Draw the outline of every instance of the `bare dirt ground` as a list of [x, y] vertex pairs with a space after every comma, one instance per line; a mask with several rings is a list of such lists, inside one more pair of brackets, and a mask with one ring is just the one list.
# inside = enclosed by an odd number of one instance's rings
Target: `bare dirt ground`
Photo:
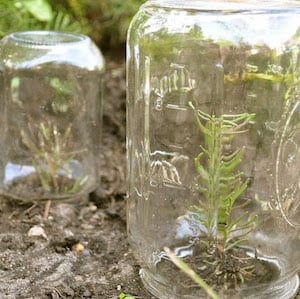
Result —
[[155, 298], [143, 288], [138, 274], [139, 267], [127, 242], [126, 228], [125, 175], [126, 171], [125, 128], [126, 123], [125, 114], [125, 59], [123, 54], [119, 55], [106, 55], [107, 67], [105, 84], [106, 88], [105, 94], [101, 164], [101, 175], [98, 189], [89, 196], [88, 201], [82, 204], [52, 204], [49, 217], [46, 221], [42, 218], [44, 206], [42, 204], [30, 209], [31, 204], [23, 205], [0, 198], [0, 299], [25, 299], [92, 298], [101, 298], [106, 299], [117, 298], [122, 293], [144, 299]]

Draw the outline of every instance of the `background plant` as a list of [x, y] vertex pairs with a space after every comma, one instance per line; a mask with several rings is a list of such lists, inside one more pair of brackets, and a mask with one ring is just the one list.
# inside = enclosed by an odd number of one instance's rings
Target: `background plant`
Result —
[[138, 8], [146, 0], [131, 0], [127, 1], [119, 0], [103, 0], [99, 1], [89, 0], [13, 0], [9, 1], [5, 0], [0, 0], [0, 38], [7, 34], [15, 31], [30, 30], [50, 30], [67, 31], [86, 34], [90, 36], [101, 48], [117, 47], [125, 42], [128, 27], [131, 20]]
[[85, 26], [84, 20], [74, 18], [73, 14], [65, 9], [54, 10], [49, 0], [11, 0], [13, 1], [0, 0], [0, 35], [1, 37], [14, 31], [31, 30], [54, 30], [78, 32], [86, 32], [89, 30]]

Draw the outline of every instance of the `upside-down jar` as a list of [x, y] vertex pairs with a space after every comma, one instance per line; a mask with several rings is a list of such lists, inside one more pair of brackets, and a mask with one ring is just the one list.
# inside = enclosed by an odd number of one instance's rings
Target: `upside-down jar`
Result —
[[1, 98], [0, 103], [0, 191], [3, 196], [11, 199], [36, 202], [41, 200], [66, 201], [80, 198], [95, 189], [98, 183], [102, 110], [104, 59], [100, 51], [88, 36], [73, 33], [49, 31], [25, 31], [10, 34], [2, 39], [0, 49]]
[[174, 254], [223, 298], [291, 298], [296, 294], [299, 283], [297, 274], [300, 264], [299, 238], [300, 210], [300, 42], [300, 6], [298, 1], [204, 1], [150, 0], [143, 5], [132, 21], [128, 34], [127, 49], [128, 94], [127, 100], [128, 210], [128, 236], [134, 252], [141, 266], [141, 277], [147, 289], [159, 298], [207, 298], [207, 293], [184, 272], [179, 270]]

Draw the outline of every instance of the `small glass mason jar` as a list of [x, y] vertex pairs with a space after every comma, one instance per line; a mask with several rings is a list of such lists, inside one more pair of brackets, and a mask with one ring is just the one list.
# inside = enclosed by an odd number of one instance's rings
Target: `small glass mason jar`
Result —
[[0, 53], [1, 94], [0, 107], [0, 193], [6, 197], [22, 201], [61, 200], [66, 201], [76, 199], [95, 189], [98, 182], [99, 157], [102, 110], [102, 99], [104, 64], [104, 59], [100, 51], [88, 37], [83, 35], [70, 33], [50, 31], [25, 31], [10, 34], [2, 39]]
[[300, 183], [300, 100], [300, 6], [298, 1], [204, 1], [150, 0], [143, 5], [131, 23], [128, 36], [127, 49], [128, 94], [127, 100], [128, 206], [128, 236], [134, 252], [141, 265], [141, 277], [146, 287], [159, 298], [206, 298], [207, 294], [173, 264], [165, 247], [169, 248], [224, 298], [292, 298], [297, 291], [299, 283], [297, 273], [300, 266]]

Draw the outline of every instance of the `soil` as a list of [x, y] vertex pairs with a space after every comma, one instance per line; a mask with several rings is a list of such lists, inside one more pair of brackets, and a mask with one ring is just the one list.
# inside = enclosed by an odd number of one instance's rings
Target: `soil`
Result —
[[101, 298], [105, 299], [116, 298], [122, 293], [144, 299], [155, 299], [152, 295], [145, 290], [139, 278], [139, 267], [127, 242], [126, 225], [126, 204], [125, 197], [126, 187], [125, 183], [126, 169], [125, 130], [126, 124], [125, 57], [123, 53], [110, 53], [105, 55], [107, 66], [105, 85], [106, 87], [104, 109], [101, 166], [101, 174], [97, 190], [90, 194], [87, 201], [70, 203], [53, 203], [47, 220], [43, 219], [44, 203], [34, 205], [30, 203], [22, 204], [14, 201], [1, 198], [0, 203], [0, 299], [13, 299], [32, 298], [36, 299], [79, 298]]
[[70, 198], [73, 192], [72, 191], [75, 185], [76, 190], [76, 194], [81, 194], [81, 190], [78, 188], [76, 188], [78, 180], [71, 178], [66, 177], [68, 176], [59, 175], [55, 178], [56, 186], [51, 182], [46, 186], [49, 190], [46, 191], [41, 182], [40, 176], [35, 173], [32, 173], [23, 178], [18, 178], [14, 179], [11, 183], [6, 186], [6, 190], [4, 190], [2, 195], [5, 197], [11, 198], [25, 202], [24, 201], [35, 199], [40, 201], [44, 201], [48, 200], [49, 196], [54, 197], [60, 200], [66, 202], [68, 198]]
[[[225, 298], [239, 298], [235, 295], [240, 292], [241, 287], [252, 287], [258, 284], [270, 282], [278, 277], [280, 273], [278, 267], [273, 263], [257, 258], [252, 250], [246, 247], [236, 247], [224, 252], [218, 250], [214, 253], [207, 253], [207, 246], [199, 243], [193, 250], [195, 251], [194, 255], [183, 258], [183, 261], [207, 283], [211, 287]], [[199, 294], [199, 286], [193, 281], [183, 272], [178, 273], [178, 269], [173, 263], [165, 258], [158, 266], [158, 270], [171, 284], [176, 285], [177, 290], [183, 293], [187, 293], [195, 299]]]

